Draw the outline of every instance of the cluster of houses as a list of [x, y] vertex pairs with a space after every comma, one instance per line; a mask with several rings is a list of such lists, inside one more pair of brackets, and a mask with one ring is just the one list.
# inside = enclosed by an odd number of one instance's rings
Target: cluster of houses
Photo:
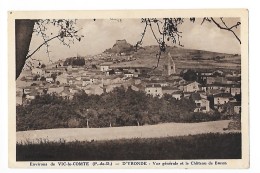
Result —
[[[105, 92], [111, 92], [116, 87], [123, 86], [127, 88], [131, 87], [134, 91], [142, 91], [151, 96], [161, 98], [165, 94], [171, 95], [173, 97], [177, 100], [184, 98], [189, 98], [193, 100], [196, 105], [194, 112], [200, 112], [207, 113], [215, 110], [228, 112], [230, 114], [241, 114], [241, 76], [239, 72], [224, 72], [220, 70], [204, 70], [202, 69], [196, 70], [197, 77], [197, 81], [186, 81], [177, 73], [175, 63], [170, 55], [165, 60], [162, 70], [155, 70], [141, 65], [128, 67], [119, 65], [113, 62], [106, 62], [93, 66], [82, 66], [78, 67], [57, 65], [58, 64], [42, 68], [36, 68], [31, 70], [31, 75], [26, 76], [26, 80], [31, 82], [30, 86], [20, 88], [19, 94], [16, 97], [20, 97], [17, 104], [26, 104], [36, 97], [38, 95], [54, 93], [67, 99], [71, 99], [76, 92], [83, 91], [88, 94], [93, 94], [100, 95]], [[35, 75], [38, 77], [35, 81], [31, 81]]]

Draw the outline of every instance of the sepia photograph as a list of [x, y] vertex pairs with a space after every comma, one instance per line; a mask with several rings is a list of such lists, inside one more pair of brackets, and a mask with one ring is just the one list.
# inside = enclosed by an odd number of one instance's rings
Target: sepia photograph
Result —
[[82, 166], [90, 163], [95, 166], [130, 167], [150, 168], [156, 166], [170, 168], [195, 168], [199, 167], [226, 168], [249, 168], [248, 109], [248, 22], [246, 10], [168, 10], [142, 11], [118, 11], [22, 12], [9, 12], [9, 55], [11, 59], [9, 63], [9, 162], [13, 168], [20, 164], [26, 167], [35, 166], [60, 166], [62, 162], [66, 166]]

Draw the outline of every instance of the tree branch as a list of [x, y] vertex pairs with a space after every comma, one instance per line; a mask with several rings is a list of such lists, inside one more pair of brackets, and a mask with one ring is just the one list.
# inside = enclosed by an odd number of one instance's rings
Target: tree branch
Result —
[[235, 27], [239, 26], [241, 23], [239, 22], [235, 25], [229, 28], [227, 27], [223, 27], [218, 23], [215, 21], [213, 17], [211, 17], [211, 21], [213, 21], [213, 22], [218, 28], [232, 32], [233, 34], [239, 42], [241, 45], [241, 40], [240, 39], [232, 29]]
[[58, 36], [55, 36], [45, 41], [37, 48], [29, 55], [26, 56], [26, 59], [30, 58], [30, 57], [38, 51], [42, 46], [46, 44], [50, 41], [54, 39], [59, 37], [61, 35], [56, 35]]
[[154, 69], [158, 68], [161, 56], [161, 52], [160, 50], [159, 54], [156, 55], [157, 59], [157, 64]]
[[158, 30], [161, 35], [163, 34], [160, 29], [160, 27], [157, 21], [156, 25], [157, 23]]
[[224, 21], [222, 16], [221, 18], [220, 16], [220, 18], [222, 22], [226, 27], [227, 29], [228, 27]]
[[149, 22], [149, 25], [153, 35], [157, 42], [157, 43], [161, 44], [160, 43], [154, 32], [154, 30], [153, 30], [151, 22]]
[[138, 44], [139, 45], [142, 44], [143, 40], [144, 37], [146, 32], [147, 26], [148, 24], [146, 19], [145, 21], [146, 25], [145, 26], [143, 33], [141, 34], [142, 36], [140, 40], [140, 41], [137, 42], [135, 46], [137, 51]]

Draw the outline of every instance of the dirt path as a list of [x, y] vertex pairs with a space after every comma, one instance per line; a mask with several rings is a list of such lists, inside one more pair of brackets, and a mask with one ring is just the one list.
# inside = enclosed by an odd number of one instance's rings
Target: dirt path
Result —
[[28, 131], [16, 132], [17, 142], [31, 142], [36, 143], [40, 141], [38, 140], [58, 141], [61, 139], [65, 140], [66, 142], [78, 140], [79, 141], [104, 140], [119, 139], [126, 138], [152, 138], [172, 136], [179, 136], [200, 134], [207, 133], [227, 133], [232, 131], [224, 131], [223, 128], [227, 128], [230, 120], [223, 120], [221, 121], [217, 121], [197, 123], [168, 123], [155, 125], [139, 126], [120, 127], [102, 128], [74, 128], [52, 129]]

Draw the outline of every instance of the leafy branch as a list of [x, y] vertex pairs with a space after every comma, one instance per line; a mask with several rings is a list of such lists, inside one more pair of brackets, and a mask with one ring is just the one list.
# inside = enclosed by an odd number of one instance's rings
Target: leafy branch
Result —
[[[50, 46], [49, 42], [55, 39], [59, 39], [62, 44], [66, 46], [70, 47], [71, 44], [74, 44], [74, 40], [81, 41], [81, 38], [85, 36], [81, 35], [78, 34], [78, 31], [82, 30], [76, 28], [76, 24], [77, 20], [55, 19], [52, 20], [48, 19], [39, 19], [41, 20], [36, 20], [35, 23], [33, 32], [38, 36], [39, 36], [43, 39], [43, 43], [38, 46], [35, 50], [30, 53], [30, 51], [28, 51], [28, 53], [26, 57], [26, 59], [35, 60], [31, 57], [44, 46], [46, 47], [46, 53], [48, 54], [49, 60], [50, 62], [50, 53], [51, 51], [49, 50]], [[53, 27], [53, 28], [58, 30], [56, 35], [54, 37], [52, 32], [50, 33], [47, 33], [51, 31], [47, 30], [51, 27]]]
[[[178, 30], [178, 26], [182, 24], [184, 22], [184, 18], [165, 18], [161, 19], [153, 18], [142, 18], [140, 22], [145, 24], [144, 30], [141, 35], [141, 39], [137, 42], [136, 47], [135, 45], [137, 51], [138, 46], [142, 45], [143, 39], [147, 31], [148, 27], [152, 33], [154, 39], [155, 39], [158, 44], [159, 50], [158, 54], [156, 54], [157, 62], [156, 66], [153, 66], [155, 70], [159, 65], [162, 53], [166, 51], [167, 44], [166, 43], [166, 39], [169, 43], [170, 40], [173, 44], [177, 44], [179, 46], [183, 47], [183, 46], [180, 41], [181, 37], [182, 38], [181, 34], [183, 33]], [[158, 32], [157, 36], [154, 28], [157, 28]]]
[[[47, 45], [45, 46], [49, 47], [48, 42], [54, 39], [59, 37], [61, 35], [56, 35], [58, 36], [55, 36], [45, 41], [40, 45], [37, 47], [39, 48], [37, 48], [30, 54], [26, 56], [26, 60], [27, 59], [29, 58], [36, 53], [43, 45]], [[49, 52], [48, 50], [47, 52]]]

